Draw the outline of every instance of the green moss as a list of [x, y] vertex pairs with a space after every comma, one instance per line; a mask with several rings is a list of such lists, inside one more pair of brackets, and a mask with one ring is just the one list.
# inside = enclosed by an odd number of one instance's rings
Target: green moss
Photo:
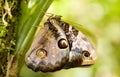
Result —
[[19, 1], [15, 0], [7, 0], [9, 1], [5, 0], [1, 0], [0, 3], [0, 77], [2, 77], [6, 75], [7, 66], [9, 57], [8, 54], [9, 54], [15, 51], [15, 47], [16, 35], [15, 30], [17, 22], [16, 22], [18, 18], [18, 14], [19, 14], [18, 10], [17, 10], [19, 5]]

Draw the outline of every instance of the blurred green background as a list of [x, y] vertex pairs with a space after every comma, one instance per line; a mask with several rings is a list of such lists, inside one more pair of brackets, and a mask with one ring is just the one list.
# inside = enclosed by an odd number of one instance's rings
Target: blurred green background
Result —
[[24, 66], [20, 74], [23, 77], [120, 77], [120, 8], [120, 0], [54, 0], [54, 1], [50, 7], [47, 12], [63, 16], [63, 19], [69, 20], [78, 24], [82, 24], [83, 25], [97, 37], [97, 44], [96, 42], [95, 47], [97, 54], [98, 58], [96, 62], [92, 67], [84, 68], [74, 68], [66, 70], [63, 70], [52, 73], [33, 72], [33, 71]]

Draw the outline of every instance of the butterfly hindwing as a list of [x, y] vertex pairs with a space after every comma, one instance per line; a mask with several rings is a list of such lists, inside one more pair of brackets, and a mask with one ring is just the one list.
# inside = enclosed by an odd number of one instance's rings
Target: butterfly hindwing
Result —
[[64, 32], [60, 27], [60, 25], [59, 27], [57, 23], [56, 25], [56, 20], [54, 19], [49, 18], [45, 24], [44, 23], [44, 28], [41, 29], [38, 34], [35, 38], [28, 52], [27, 52], [25, 60], [28, 67], [35, 71], [50, 72], [62, 69], [62, 68], [66, 63], [68, 61], [69, 55], [69, 46], [66, 36]]

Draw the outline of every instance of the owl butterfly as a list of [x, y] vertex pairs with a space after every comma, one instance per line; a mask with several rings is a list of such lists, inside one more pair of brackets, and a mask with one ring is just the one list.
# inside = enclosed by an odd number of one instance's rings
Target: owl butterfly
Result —
[[44, 24], [44, 28], [41, 29], [35, 38], [29, 50], [26, 55], [25, 61], [27, 66], [33, 70], [35, 71], [50, 72], [56, 71], [62, 69], [66, 69], [75, 67], [79, 67], [87, 65], [93, 65], [96, 59], [96, 54], [92, 45], [91, 44], [83, 34], [79, 31], [67, 23], [63, 21], [61, 21], [61, 16], [51, 16], [53, 17], [49, 17], [47, 21]]

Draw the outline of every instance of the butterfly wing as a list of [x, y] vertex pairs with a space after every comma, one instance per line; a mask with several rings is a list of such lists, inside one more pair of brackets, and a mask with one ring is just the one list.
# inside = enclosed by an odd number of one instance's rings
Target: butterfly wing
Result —
[[33, 42], [28, 52], [27, 52], [25, 60], [28, 67], [35, 71], [50, 72], [56, 71], [62, 69], [62, 68], [65, 69], [76, 67], [86, 66], [94, 64], [94, 63], [96, 59], [97, 58], [96, 53], [92, 45], [89, 41], [84, 35], [84, 34], [67, 23], [62, 21], [61, 20], [61, 16], [56, 16], [48, 18], [47, 22], [45, 22], [44, 26], [45, 27], [41, 29], [36, 37]]
[[67, 63], [69, 56], [69, 45], [65, 34], [63, 30], [56, 24], [53, 24], [57, 21], [53, 19], [54, 20], [49, 19], [46, 23], [45, 21], [44, 28], [41, 29], [38, 34], [35, 38], [29, 50], [26, 55], [25, 61], [27, 66], [33, 70], [35, 71], [50, 72], [51, 72], [62, 69], [63, 66]]

